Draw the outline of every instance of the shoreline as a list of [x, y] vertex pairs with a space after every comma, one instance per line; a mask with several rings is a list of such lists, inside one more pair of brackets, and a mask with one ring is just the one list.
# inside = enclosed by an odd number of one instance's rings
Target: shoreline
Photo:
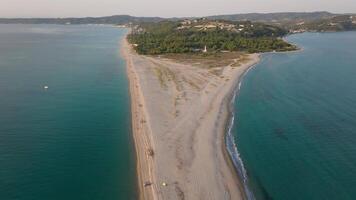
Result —
[[[260, 55], [258, 55], [258, 61], [247, 68], [244, 71], [236, 80], [236, 83], [232, 90], [226, 97], [225, 102], [221, 109], [226, 109], [226, 113], [224, 114], [226, 117], [225, 121], [220, 122], [224, 124], [224, 131], [222, 137], [223, 142], [222, 149], [225, 158], [228, 165], [230, 169], [237, 179], [240, 184], [237, 185], [242, 191], [242, 199], [246, 200], [250, 200], [250, 191], [245, 183], [245, 178], [242, 170], [245, 170], [241, 159], [242, 167], [239, 172], [239, 166], [235, 163], [234, 159], [236, 155], [234, 155], [229, 148], [229, 141], [233, 143], [234, 147], [238, 148], [235, 143], [234, 138], [231, 134], [233, 124], [234, 124], [234, 101], [237, 96], [240, 89], [240, 85], [246, 73], [257, 64], [260, 60]], [[236, 151], [239, 160], [240, 158], [237, 148]]]
[[[134, 62], [157, 67], [161, 64], [173, 64], [170, 62], [156, 60], [158, 59], [135, 55], [125, 37], [121, 46], [121, 51], [126, 62], [130, 88], [133, 136], [135, 145], [139, 195], [140, 199], [184, 199], [200, 199], [204, 196], [204, 192], [208, 192], [217, 198], [223, 197], [229, 199], [246, 199], [243, 183], [237, 171], [226, 145], [227, 131], [231, 117], [231, 101], [244, 74], [259, 61], [259, 54], [250, 55], [250, 60], [239, 67], [235, 68], [229, 66], [224, 68], [222, 73], [228, 77], [224, 80], [218, 80], [213, 84], [204, 82], [204, 93], [197, 95], [190, 90], [184, 91], [192, 94], [193, 97], [200, 98], [204, 105], [200, 108], [192, 111], [192, 116], [188, 113], [186, 118], [191, 118], [198, 123], [188, 123], [185, 119], [181, 122], [186, 124], [182, 127], [188, 127], [186, 131], [194, 131], [202, 141], [200, 142], [194, 140], [201, 140], [182, 132], [181, 135], [175, 142], [165, 144], [164, 142], [154, 138], [157, 131], [153, 132], [151, 128], [160, 131], [160, 124], [154, 124], [158, 119], [150, 121], [153, 117], [161, 120], [166, 118], [153, 115], [152, 106], [146, 105], [155, 103], [149, 100], [153, 95], [149, 96], [144, 88], [157, 92], [153, 86], [144, 84], [142, 88], [142, 82], [152, 81], [152, 76], [147, 77], [143, 77], [147, 74], [138, 72]], [[199, 172], [204, 165], [212, 165], [212, 168], [206, 169], [219, 179], [210, 183], [203, 180], [210, 178], [202, 176]], [[169, 148], [164, 146], [173, 146], [175, 151], [171, 152], [175, 159], [170, 156], [162, 156], [161, 152], [165, 152], [169, 153]], [[169, 175], [177, 180], [173, 181], [162, 182], [162, 175], [166, 179], [172, 178], [163, 175]], [[188, 149], [181, 150], [179, 145], [188, 145], [185, 143], [191, 143]], [[202, 154], [198, 157], [190, 158], [188, 153], [197, 153]], [[174, 146], [177, 141], [179, 142], [187, 135], [187, 140], [181, 144]], [[147, 149], [154, 149], [154, 156], [148, 155]], [[160, 167], [163, 163], [168, 170], [161, 172]], [[150, 186], [144, 188], [143, 183], [149, 179]], [[210, 134], [208, 139], [204, 139], [201, 134], [207, 134], [206, 131]], [[197, 119], [194, 118], [194, 114], [199, 114], [203, 117]], [[195, 176], [196, 182], [191, 182], [191, 176]], [[167, 164], [171, 160], [176, 160], [178, 164], [171, 163]], [[210, 90], [216, 92], [215, 96], [209, 94]], [[187, 154], [182, 154], [179, 152], [185, 150]], [[176, 122], [179, 118], [173, 120], [174, 127]], [[188, 106], [183, 103], [182, 109]], [[138, 61], [133, 61], [133, 59], [143, 59]], [[180, 133], [177, 129], [175, 135]], [[199, 74], [204, 71], [199, 69]], [[160, 111], [163, 112], [167, 112], [167, 109]], [[199, 168], [195, 169], [194, 163]], [[216, 113], [210, 111], [216, 109]], [[189, 137], [193, 141], [189, 142]], [[196, 150], [196, 148], [201, 148], [201, 150]], [[189, 167], [189, 171], [184, 169]], [[207, 144], [214, 145], [211, 147]], [[169, 186], [161, 186], [166, 184]], [[158, 171], [162, 173], [155, 173]], [[188, 187], [185, 185], [192, 185]]]
[[[132, 62], [130, 58], [129, 53], [130, 49], [125, 50], [125, 48], [130, 48], [125, 35], [123, 40], [122, 38], [122, 42], [120, 50], [124, 59], [126, 63], [126, 72], [128, 77], [131, 105], [131, 122], [133, 138], [135, 150], [136, 158], [136, 169], [137, 181], [138, 195], [139, 199], [156, 199], [153, 190], [151, 193], [144, 190], [145, 189], [142, 184], [145, 179], [150, 179], [150, 172], [152, 168], [153, 163], [147, 155], [144, 147], [149, 146], [150, 146], [150, 141], [146, 132], [142, 131], [145, 129], [140, 124], [140, 120], [144, 120], [145, 116], [143, 115], [144, 111], [140, 105], [144, 103], [140, 97], [139, 91], [140, 89], [140, 84], [136, 73], [133, 69]], [[146, 144], [143, 148], [140, 144]], [[142, 117], [138, 116], [143, 114]]]
[[[304, 48], [298, 47], [298, 49], [292, 51], [274, 52], [267, 52], [258, 54], [259, 60], [254, 64], [247, 68], [244, 73], [240, 76], [237, 84], [234, 91], [232, 92], [229, 105], [227, 105], [229, 110], [229, 116], [230, 122], [227, 121], [225, 138], [224, 139], [226, 144], [225, 146], [225, 150], [229, 159], [232, 164], [232, 168], [236, 173], [240, 181], [243, 185], [245, 198], [247, 200], [255, 200], [255, 196], [247, 184], [248, 176], [239, 152], [237, 148], [236, 137], [232, 134], [232, 130], [234, 125], [235, 113], [234, 104], [235, 106], [235, 100], [239, 95], [242, 83], [244, 78], [250, 70], [254, 68], [258, 64], [259, 64], [261, 60], [263, 55], [274, 54], [283, 54], [298, 53], [304, 51]], [[229, 149], [229, 147], [232, 148], [233, 149]]]
[[243, 74], [239, 77], [238, 82], [235, 88], [231, 93], [230, 100], [227, 106], [228, 110], [229, 119], [226, 123], [226, 128], [224, 140], [225, 142], [225, 147], [224, 149], [232, 165], [232, 170], [234, 170], [240, 181], [243, 187], [244, 195], [244, 199], [249, 200], [254, 200], [255, 198], [253, 193], [250, 189], [247, 184], [248, 176], [239, 152], [235, 140], [236, 139], [232, 132], [234, 124], [235, 116], [235, 108], [234, 110], [235, 101], [239, 94], [241, 88], [242, 82], [246, 74], [260, 62], [261, 58], [261, 54], [259, 54], [258, 62], [257, 62], [246, 69]]

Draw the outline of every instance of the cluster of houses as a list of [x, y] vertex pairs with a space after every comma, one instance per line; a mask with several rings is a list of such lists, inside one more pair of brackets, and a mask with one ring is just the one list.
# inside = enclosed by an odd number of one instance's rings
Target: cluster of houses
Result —
[[124, 25], [119, 24], [121, 25], [116, 25], [116, 27], [121, 28], [129, 28], [131, 26], [128, 24], [122, 24]]
[[[307, 31], [307, 30], [303, 28], [300, 28], [296, 29], [292, 29], [288, 31], [292, 34], [303, 33]], [[305, 24], [305, 22], [303, 21], [295, 24], [298, 26], [301, 26]]]
[[352, 21], [352, 24], [356, 24], [356, 16], [350, 16], [350, 20]]
[[134, 26], [131, 24], [128, 26], [132, 28], [131, 31], [133, 34], [137, 34], [145, 32], [145, 30], [141, 27], [138, 25], [134, 25]]
[[200, 18], [202, 19], [195, 19], [191, 20], [187, 19], [182, 21], [180, 25], [177, 29], [179, 30], [193, 28], [197, 29], [201, 31], [205, 31], [211, 29], [219, 29], [223, 30], [224, 29], [229, 31], [240, 32], [244, 30], [247, 26], [253, 27], [253, 24], [248, 25], [242, 24], [237, 24], [239, 25], [233, 24], [232, 24], [220, 21], [210, 21], [205, 18]]
[[290, 33], [295, 34], [299, 33], [303, 33], [307, 31], [306, 29], [298, 29], [294, 30], [290, 30]]

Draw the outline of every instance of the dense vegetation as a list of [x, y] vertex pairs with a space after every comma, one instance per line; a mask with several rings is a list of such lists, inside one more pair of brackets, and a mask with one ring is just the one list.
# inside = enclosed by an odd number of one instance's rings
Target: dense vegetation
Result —
[[[207, 29], [195, 28], [195, 25], [199, 26], [203, 23], [194, 24], [183, 29], [179, 29], [181, 22], [166, 22], [143, 24], [135, 29], [128, 37], [129, 41], [133, 44], [135, 44], [137, 52], [141, 54], [154, 54], [177, 53], [187, 53], [200, 51], [206, 47], [209, 52], [226, 51], [246, 51], [251, 52], [283, 51], [294, 50], [296, 47], [279, 38], [287, 34], [286, 30], [273, 26], [257, 23], [252, 23], [247, 21], [241, 22], [235, 22], [221, 21], [220, 23], [237, 27], [245, 27], [238, 30], [235, 29], [231, 30], [219, 27]], [[205, 24], [214, 23], [218, 23], [215, 21], [204, 21]]]

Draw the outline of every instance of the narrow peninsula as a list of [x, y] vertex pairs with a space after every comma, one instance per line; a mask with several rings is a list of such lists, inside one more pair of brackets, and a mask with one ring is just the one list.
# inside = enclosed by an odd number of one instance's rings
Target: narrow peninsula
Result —
[[158, 199], [162, 200], [175, 199], [183, 200], [208, 199], [246, 199], [244, 188], [227, 152], [224, 139], [230, 115], [229, 108], [229, 103], [242, 76], [248, 69], [259, 61], [259, 53], [271, 51], [288, 51], [293, 50], [297, 48], [281, 39], [287, 32], [279, 27], [246, 21], [240, 22], [221, 21], [204, 19], [197, 19], [174, 22], [145, 23], [132, 27], [130, 33], [122, 44], [122, 51], [127, 63], [127, 69], [130, 85], [133, 133], [137, 156], [137, 168], [140, 199]]

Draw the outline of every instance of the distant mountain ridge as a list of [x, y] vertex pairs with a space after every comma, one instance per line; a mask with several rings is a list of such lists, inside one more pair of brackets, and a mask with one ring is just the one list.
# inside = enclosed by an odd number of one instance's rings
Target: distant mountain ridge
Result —
[[322, 12], [289, 12], [267, 13], [252, 13], [242, 14], [222, 15], [210, 16], [207, 18], [214, 19], [219, 19], [235, 21], [240, 21], [244, 20], [255, 21], [266, 22], [281, 21], [279, 22], [285, 21], [289, 21], [304, 20], [309, 21], [330, 18], [339, 15], [324, 11], [320, 11]]
[[[157, 22], [167, 20], [174, 21], [186, 18], [172, 18], [150, 17], [138, 17], [127, 15], [113, 15], [115, 16], [97, 17], [71, 18], [0, 18], [0, 23], [5, 24], [11, 24], [15, 23], [26, 24], [117, 24], [121, 25], [131, 23], [153, 22]], [[331, 17], [339, 15], [327, 12], [308, 12], [310, 13], [302, 12], [282, 12], [280, 13], [256, 13], [240, 14], [224, 15], [208, 16], [205, 18], [214, 19], [226, 20], [235, 21], [240, 21], [244, 20], [255, 21], [268, 22], [277, 21], [300, 20], [310, 20], [325, 19]], [[187, 17], [191, 19], [197, 17]]]
[[305, 32], [305, 31], [314, 32], [326, 32], [345, 31], [356, 30], [356, 14], [336, 14], [324, 11], [320, 12], [295, 12], [273, 13], [262, 14], [260, 13], [238, 14], [234, 15], [220, 15], [207, 17], [210, 19], [213, 19], [237, 21], [242, 21], [247, 20], [255, 22], [259, 22], [273, 25], [277, 26], [282, 27], [288, 30], [292, 33]]
[[[211, 20], [245, 21], [259, 22], [281, 27], [288, 30], [292, 33], [310, 31], [316, 31], [320, 32], [327, 31], [339, 31], [356, 30], [356, 14], [336, 14], [324, 11], [319, 12], [290, 12], [268, 13], [252, 13], [242, 14], [220, 15], [202, 17]], [[73, 18], [0, 18], [0, 24], [76, 24], [99, 24], [122, 25], [146, 23], [149, 22], [154, 23], [164, 21], [176, 21], [186, 19], [200, 19], [197, 17], [175, 18], [147, 17], [138, 17], [127, 15], [113, 15], [115, 16], [97, 17]]]

